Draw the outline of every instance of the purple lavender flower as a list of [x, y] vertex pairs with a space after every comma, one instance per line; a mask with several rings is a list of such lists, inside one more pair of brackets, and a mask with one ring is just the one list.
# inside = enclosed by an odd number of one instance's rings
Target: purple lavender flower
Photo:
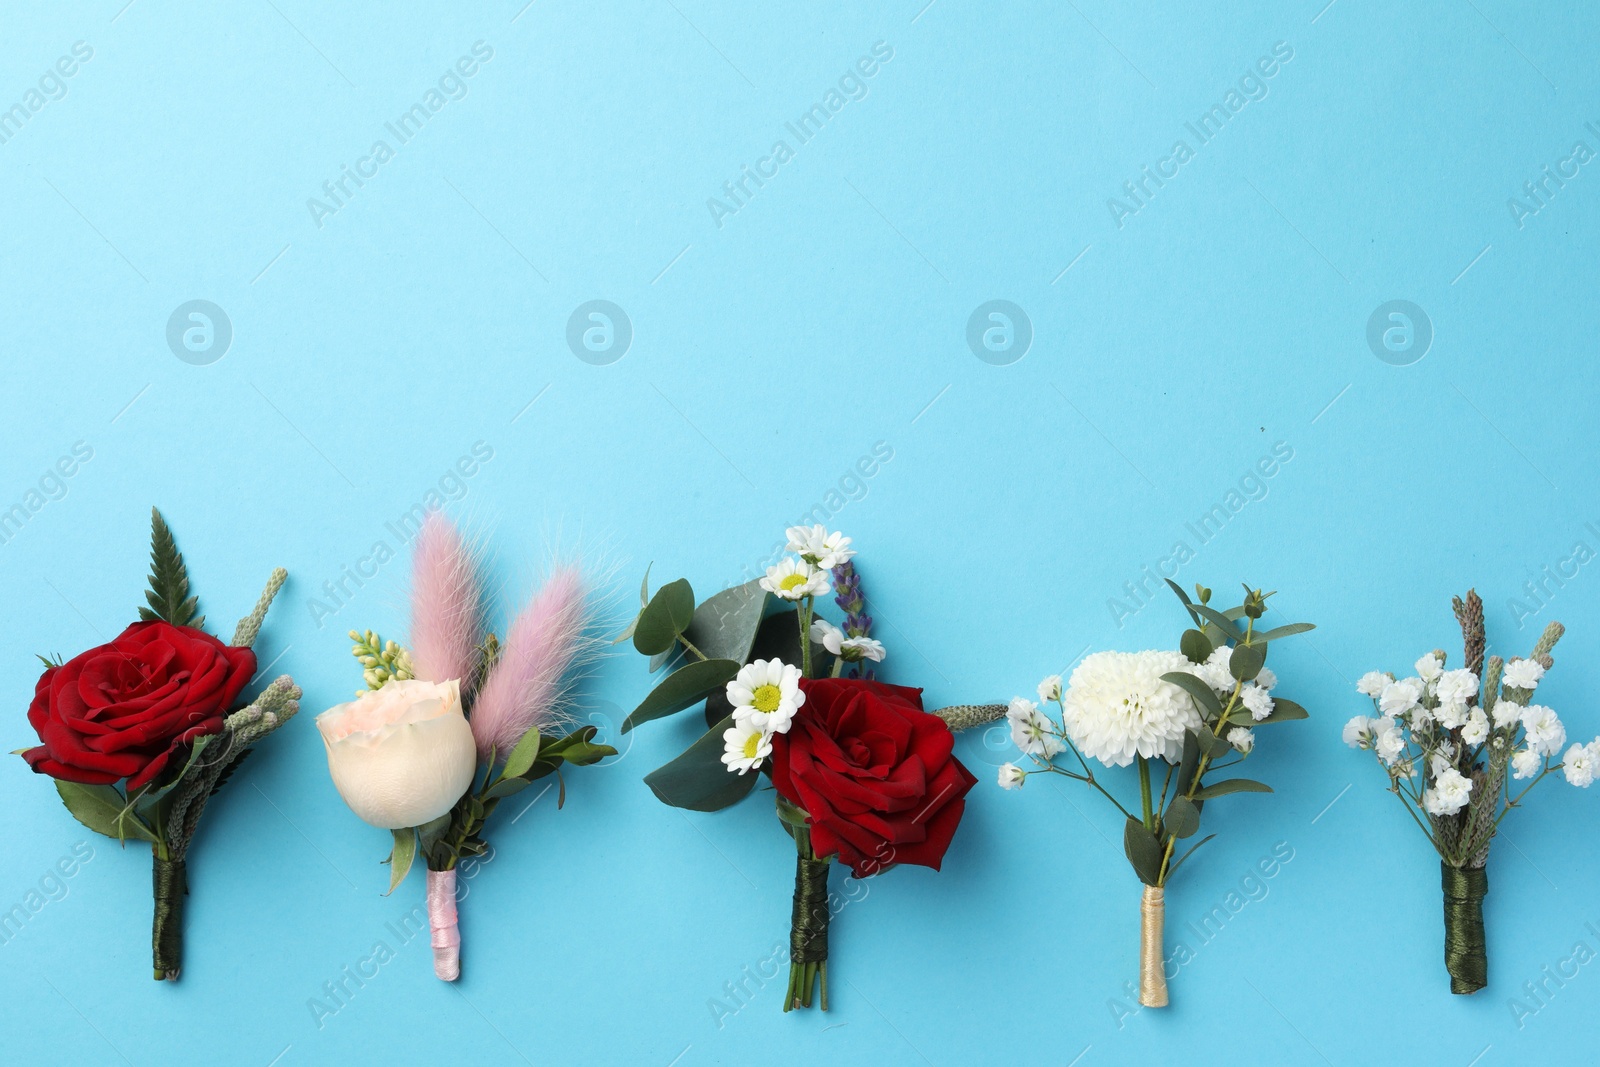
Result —
[[[861, 581], [852, 562], [847, 560], [831, 571], [836, 593], [836, 604], [847, 614], [843, 629], [848, 637], [869, 637], [873, 622], [872, 617], [865, 612], [865, 601], [861, 589]], [[851, 667], [848, 677], [872, 679], [873, 673], [869, 670], [863, 675], [860, 665]]]

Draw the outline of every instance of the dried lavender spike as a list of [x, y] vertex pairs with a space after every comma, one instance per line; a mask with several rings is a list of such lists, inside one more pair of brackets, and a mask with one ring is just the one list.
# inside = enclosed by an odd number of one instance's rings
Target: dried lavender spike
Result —
[[1564, 627], [1561, 623], [1552, 621], [1545, 629], [1531, 653], [1531, 658], [1538, 662], [1548, 670], [1554, 664], [1550, 654], [1556, 644], [1564, 634]]
[[999, 704], [973, 705], [969, 704], [952, 706], [936, 710], [932, 713], [944, 720], [952, 732], [957, 732], [998, 720], [1006, 715], [1007, 705]]
[[1453, 610], [1463, 632], [1466, 668], [1481, 677], [1486, 643], [1482, 600], [1472, 588], [1464, 599], [1457, 597], [1452, 600]]

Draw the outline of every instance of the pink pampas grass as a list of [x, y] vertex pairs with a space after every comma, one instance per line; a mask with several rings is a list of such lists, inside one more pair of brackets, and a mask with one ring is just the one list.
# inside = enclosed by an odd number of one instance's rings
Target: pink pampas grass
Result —
[[464, 687], [470, 686], [478, 654], [477, 647], [482, 624], [482, 604], [475, 559], [454, 526], [439, 511], [431, 512], [423, 522], [414, 547], [410, 634], [412, 658], [417, 678], [435, 682], [459, 680]]
[[564, 719], [566, 687], [573, 669], [591, 648], [594, 639], [585, 632], [592, 618], [586, 585], [578, 566], [558, 566], [536, 596], [512, 623], [501, 646], [499, 658], [479, 692], [469, 719], [481, 758], [487, 759], [492, 748], [502, 760], [530, 727], [537, 726], [544, 732]]

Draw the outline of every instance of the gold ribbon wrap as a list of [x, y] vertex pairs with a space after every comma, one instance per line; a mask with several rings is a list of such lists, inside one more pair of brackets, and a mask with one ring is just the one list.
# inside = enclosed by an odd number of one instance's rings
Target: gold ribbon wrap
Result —
[[1169, 1001], [1163, 961], [1164, 895], [1162, 887], [1144, 885], [1141, 904], [1140, 962], [1140, 1003], [1147, 1007], [1166, 1007]]

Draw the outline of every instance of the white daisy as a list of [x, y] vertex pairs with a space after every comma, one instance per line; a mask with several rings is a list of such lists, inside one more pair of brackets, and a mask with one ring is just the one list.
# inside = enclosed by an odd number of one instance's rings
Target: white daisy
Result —
[[799, 554], [804, 560], [826, 570], [830, 570], [852, 558], [857, 553], [848, 547], [852, 540], [838, 532], [829, 532], [825, 526], [818, 524], [809, 527], [799, 526], [788, 528], [786, 534], [788, 539], [787, 550]]
[[735, 725], [724, 731], [725, 751], [721, 759], [731, 771], [741, 774], [757, 769], [772, 752], [771, 734], [763, 730], [747, 720], [742, 722], [736, 720]]
[[1054, 734], [1054, 725], [1049, 718], [1042, 714], [1034, 703], [1018, 696], [1011, 701], [1007, 713], [1013, 741], [1024, 754], [1049, 759], [1065, 750], [1065, 744]]
[[1357, 689], [1359, 693], [1376, 699], [1380, 696], [1386, 686], [1393, 680], [1391, 675], [1383, 672], [1369, 671], [1360, 678], [1357, 684]]
[[1268, 717], [1272, 712], [1274, 703], [1265, 689], [1253, 683], [1248, 683], [1242, 687], [1240, 694], [1240, 700], [1250, 712], [1253, 720], [1258, 722]]
[[1001, 787], [1008, 790], [1016, 789], [1022, 787], [1028, 772], [1014, 764], [1007, 762], [999, 768], [998, 780]]
[[881, 642], [871, 638], [859, 636], [846, 636], [845, 632], [826, 620], [818, 619], [813, 622], [810, 631], [810, 640], [823, 646], [828, 652], [849, 662], [858, 662], [865, 659], [881, 663], [887, 652]]
[[1235, 727], [1230, 730], [1226, 736], [1226, 741], [1242, 754], [1247, 754], [1253, 749], [1254, 741], [1254, 735], [1252, 730], [1242, 727]]
[[1545, 673], [1544, 666], [1535, 660], [1518, 658], [1512, 660], [1504, 666], [1503, 683], [1512, 688], [1527, 690], [1535, 689]]
[[778, 564], [768, 569], [765, 576], [759, 582], [760, 587], [787, 600], [798, 601], [806, 597], [820, 597], [828, 595], [831, 589], [827, 573], [808, 562], [787, 557]]
[[786, 733], [797, 710], [804, 705], [806, 697], [798, 686], [802, 676], [800, 669], [775, 658], [770, 660], [756, 660], [742, 668], [725, 689], [726, 698], [732, 706], [734, 722], [747, 724], [759, 731]]

